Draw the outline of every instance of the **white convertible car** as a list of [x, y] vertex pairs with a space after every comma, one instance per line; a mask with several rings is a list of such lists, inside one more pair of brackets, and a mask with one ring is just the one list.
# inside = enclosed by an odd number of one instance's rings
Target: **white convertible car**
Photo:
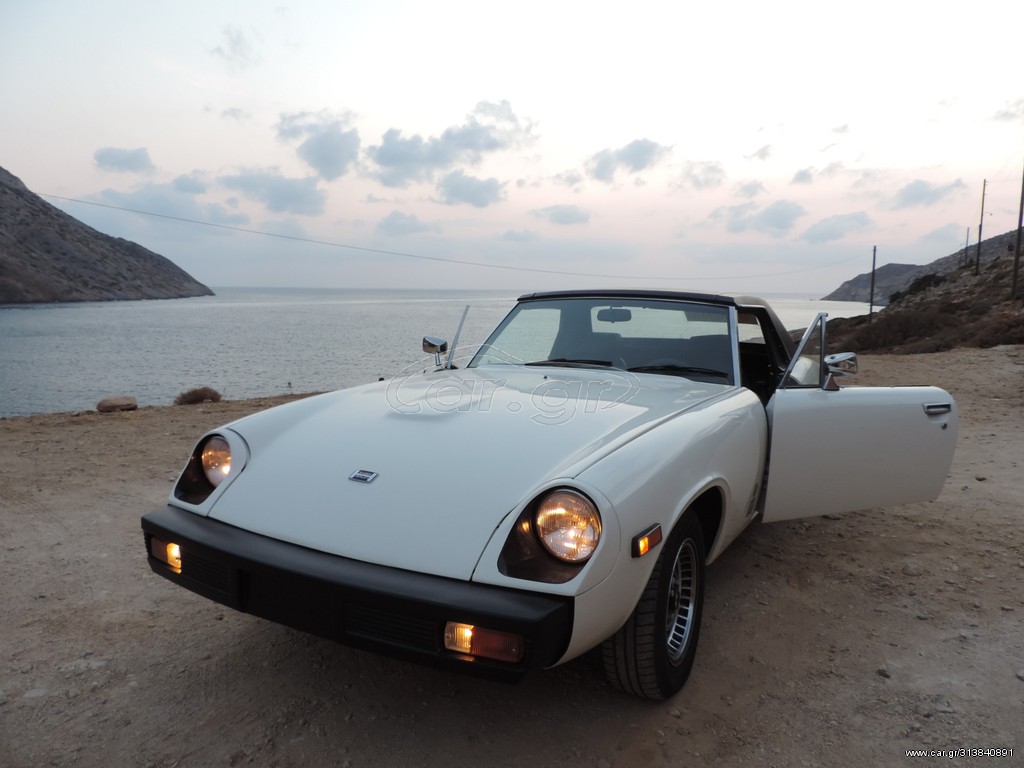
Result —
[[598, 649], [609, 681], [620, 689], [653, 699], [669, 698], [682, 687], [692, 668], [701, 622], [706, 567], [756, 518], [768, 522], [934, 499], [942, 489], [954, 452], [958, 424], [955, 403], [947, 391], [927, 386], [888, 388], [838, 387], [837, 378], [857, 371], [854, 354], [826, 355], [824, 314], [815, 318], [797, 346], [766, 302], [749, 297], [656, 291], [602, 290], [525, 294], [464, 367], [453, 366], [454, 346], [428, 336], [423, 344], [436, 363], [420, 373], [295, 401], [218, 428], [199, 440], [165, 506], [142, 517], [148, 561], [155, 572], [194, 592], [241, 611], [358, 647], [510, 681]]

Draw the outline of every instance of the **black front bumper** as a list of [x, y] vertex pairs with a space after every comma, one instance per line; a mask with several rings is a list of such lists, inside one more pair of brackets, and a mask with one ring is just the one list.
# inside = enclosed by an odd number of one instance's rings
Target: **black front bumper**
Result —
[[[573, 598], [521, 591], [422, 574], [344, 558], [262, 536], [169, 505], [144, 515], [141, 520], [149, 563], [154, 572], [179, 585], [231, 608], [352, 646], [492, 678], [514, 681], [520, 679], [527, 670], [551, 666], [565, 653], [573, 626]], [[450, 620], [523, 635], [525, 653], [521, 662], [511, 663], [467, 656], [444, 649], [443, 629]], [[150, 554], [150, 542], [153, 537], [178, 544], [181, 551], [181, 573]]]

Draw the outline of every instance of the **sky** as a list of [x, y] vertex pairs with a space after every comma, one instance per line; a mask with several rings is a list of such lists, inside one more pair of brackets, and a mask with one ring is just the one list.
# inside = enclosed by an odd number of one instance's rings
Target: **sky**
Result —
[[0, 0], [0, 164], [57, 207], [104, 232], [135, 241], [167, 257], [205, 284], [217, 286], [535, 289], [606, 286], [823, 295], [877, 262], [924, 264], [976, 242], [985, 180], [985, 237], [1016, 229], [1024, 164], [1024, 49], [1015, 30], [1024, 29], [1024, 3], [891, 0], [884, 2], [656, 2], [340, 0], [266, 3], [211, 0], [159, 4], [108, 0]]

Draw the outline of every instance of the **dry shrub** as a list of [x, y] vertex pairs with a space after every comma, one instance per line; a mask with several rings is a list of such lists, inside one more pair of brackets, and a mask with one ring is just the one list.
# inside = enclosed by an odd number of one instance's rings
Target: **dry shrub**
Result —
[[903, 291], [897, 291], [892, 293], [889, 298], [890, 303], [898, 302], [901, 299], [924, 291], [932, 287], [940, 285], [946, 281], [946, 276], [938, 274], [926, 274], [916, 279]]
[[931, 337], [907, 343], [903, 346], [893, 350], [900, 354], [924, 354], [948, 351], [954, 349], [956, 345], [949, 337]]
[[[863, 315], [854, 317], [829, 319], [827, 326], [827, 344], [829, 352], [841, 351], [855, 351], [853, 344], [853, 338], [859, 330], [868, 326], [869, 322], [869, 316]], [[798, 343], [802, 334], [793, 340]]]
[[989, 348], [1001, 345], [1007, 345], [1024, 344], [1024, 317], [1017, 315], [1005, 315], [977, 323], [973, 326], [971, 344], [983, 348]]
[[982, 317], [990, 312], [993, 306], [990, 301], [981, 301], [973, 304], [967, 308], [966, 313], [969, 317], [974, 318]]
[[174, 405], [189, 405], [210, 402], [219, 402], [222, 398], [220, 394], [212, 388], [208, 387], [198, 387], [186, 391], [179, 394], [174, 401]]
[[918, 351], [941, 351], [930, 347], [938, 345], [943, 349], [948, 349], [952, 346], [941, 346], [945, 341], [941, 339], [942, 331], [956, 323], [955, 319], [949, 315], [933, 310], [894, 310], [890, 309], [876, 316], [873, 322], [854, 331], [847, 339], [849, 346], [858, 351], [890, 350], [911, 344], [917, 347], [929, 347]]

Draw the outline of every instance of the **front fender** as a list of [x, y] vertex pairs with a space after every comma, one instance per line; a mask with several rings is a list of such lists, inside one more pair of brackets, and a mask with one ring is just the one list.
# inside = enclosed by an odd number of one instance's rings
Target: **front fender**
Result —
[[679, 416], [627, 444], [580, 475], [579, 480], [599, 484], [616, 509], [621, 529], [621, 550], [616, 567], [609, 577], [577, 596], [573, 635], [563, 662], [594, 647], [617, 630], [629, 618], [646, 585], [660, 550], [660, 545], [639, 559], [630, 554], [631, 538], [656, 523], [662, 526], [665, 541], [683, 514], [709, 489], [718, 489], [722, 499], [722, 515], [708, 551], [708, 563], [715, 559], [753, 519], [767, 452], [767, 423], [764, 409], [757, 397], [746, 389], [736, 389], [725, 396]]

